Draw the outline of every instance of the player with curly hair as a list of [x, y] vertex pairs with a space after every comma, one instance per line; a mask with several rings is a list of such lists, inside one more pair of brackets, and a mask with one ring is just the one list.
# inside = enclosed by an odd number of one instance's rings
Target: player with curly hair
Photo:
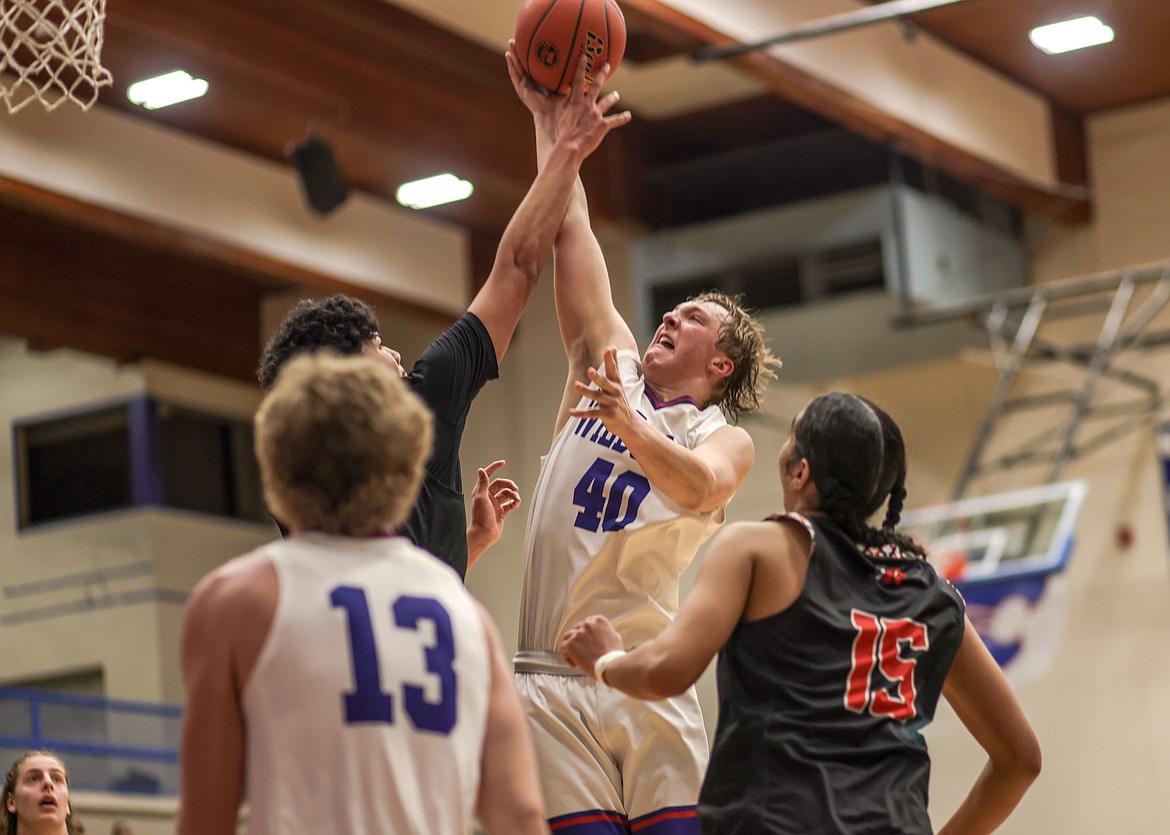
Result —
[[[516, 485], [508, 479], [490, 479], [505, 462], [498, 461], [479, 469], [472, 504], [472, 523], [467, 525], [459, 453], [463, 431], [472, 402], [486, 382], [499, 376], [498, 366], [510, 344], [518, 321], [545, 266], [582, 162], [596, 149], [609, 131], [630, 121], [629, 112], [608, 114], [617, 102], [617, 93], [600, 96], [600, 83], [586, 90], [583, 58], [576, 83], [580, 95], [561, 97], [554, 113], [560, 138], [504, 232], [490, 274], [464, 314], [432, 343], [408, 372], [403, 366], [400, 353], [386, 345], [373, 310], [361, 300], [339, 295], [322, 301], [301, 301], [266, 345], [257, 373], [263, 386], [269, 389], [286, 361], [297, 353], [325, 349], [344, 354], [368, 353], [387, 362], [429, 406], [435, 417], [435, 446], [417, 504], [400, 532], [453, 567], [462, 576], [500, 535], [504, 517], [521, 503]], [[509, 51], [509, 67], [518, 59]]]

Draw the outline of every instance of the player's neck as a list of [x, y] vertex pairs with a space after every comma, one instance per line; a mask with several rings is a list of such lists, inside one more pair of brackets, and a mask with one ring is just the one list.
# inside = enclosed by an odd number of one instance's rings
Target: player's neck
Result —
[[666, 403], [684, 399], [689, 399], [702, 408], [710, 404], [714, 398], [710, 386], [705, 379], [685, 378], [674, 380], [650, 373], [645, 376], [646, 386], [651, 389], [660, 402]]

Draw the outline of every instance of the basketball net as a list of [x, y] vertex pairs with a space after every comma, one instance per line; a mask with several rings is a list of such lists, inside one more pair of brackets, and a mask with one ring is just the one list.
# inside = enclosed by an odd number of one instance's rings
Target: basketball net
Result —
[[0, 94], [12, 114], [36, 99], [50, 112], [67, 99], [88, 110], [96, 101], [100, 88], [112, 84], [111, 74], [100, 63], [107, 0], [0, 0]]

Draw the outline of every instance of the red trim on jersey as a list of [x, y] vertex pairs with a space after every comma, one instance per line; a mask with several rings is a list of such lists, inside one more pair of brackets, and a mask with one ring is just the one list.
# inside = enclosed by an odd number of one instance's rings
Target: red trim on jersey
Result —
[[662, 401], [648, 384], [644, 388], [646, 394], [651, 404], [655, 410], [672, 406], [683, 404], [690, 404], [697, 408], [701, 408], [695, 399], [687, 394], [666, 402]]

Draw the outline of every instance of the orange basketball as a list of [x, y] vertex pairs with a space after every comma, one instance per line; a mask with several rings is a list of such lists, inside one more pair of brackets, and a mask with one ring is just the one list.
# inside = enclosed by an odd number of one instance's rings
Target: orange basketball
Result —
[[609, 62], [611, 78], [621, 61], [626, 46], [626, 31], [624, 18], [615, 0], [526, 0], [518, 15], [515, 33], [516, 48], [522, 65], [534, 82], [548, 90], [563, 94], [571, 89], [577, 62], [582, 54], [588, 55], [587, 76], [591, 81], [593, 70]]

